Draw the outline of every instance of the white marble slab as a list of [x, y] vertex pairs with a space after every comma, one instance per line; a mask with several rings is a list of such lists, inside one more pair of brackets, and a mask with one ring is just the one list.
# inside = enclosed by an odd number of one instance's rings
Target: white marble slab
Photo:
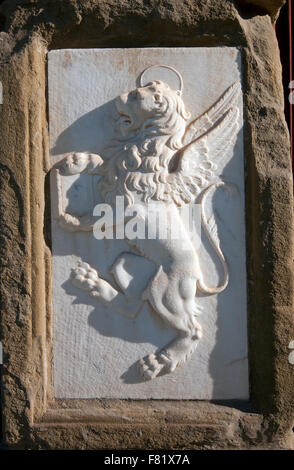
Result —
[[[61, 229], [53, 216], [52, 221], [54, 340], [54, 389], [56, 398], [70, 398], [197, 399], [248, 399], [247, 322], [244, 189], [244, 163], [242, 121], [242, 98], [238, 104], [240, 112], [239, 123], [240, 129], [232, 147], [217, 170], [221, 178], [234, 184], [239, 189], [232, 199], [220, 192], [212, 203], [218, 224], [219, 238], [229, 266], [230, 279], [227, 289], [220, 294], [209, 296], [202, 295], [196, 299], [203, 313], [198, 319], [203, 329], [203, 336], [190, 360], [173, 372], [146, 382], [138, 373], [136, 363], [140, 358], [162, 347], [175, 336], [174, 330], [165, 327], [146, 302], [137, 318], [132, 320], [120, 316], [72, 285], [70, 278], [71, 271], [81, 259], [89, 263], [110, 281], [111, 277], [108, 271], [118, 254], [130, 249], [124, 240], [96, 240], [92, 233], [71, 233]], [[74, 152], [91, 152], [101, 154], [114, 136], [112, 99], [137, 87], [139, 74], [149, 65], [166, 64], [176, 68], [182, 75], [184, 83], [183, 99], [193, 119], [208, 109], [233, 82], [241, 82], [241, 57], [237, 48], [220, 47], [216, 48], [164, 48], [64, 50], [51, 51], [48, 55], [49, 116], [52, 166], [67, 154]], [[80, 215], [99, 202], [99, 194], [95, 194], [95, 178], [85, 174], [63, 178], [64, 199], [68, 201], [67, 211]], [[200, 266], [207, 283], [216, 285], [220, 278], [219, 265], [205, 240], [199, 250]], [[177, 78], [167, 69], [149, 70], [147, 78], [166, 81], [175, 89], [178, 85]], [[52, 213], [56, 213], [56, 194], [52, 194]], [[143, 274], [148, 269], [143, 258], [140, 269]]]

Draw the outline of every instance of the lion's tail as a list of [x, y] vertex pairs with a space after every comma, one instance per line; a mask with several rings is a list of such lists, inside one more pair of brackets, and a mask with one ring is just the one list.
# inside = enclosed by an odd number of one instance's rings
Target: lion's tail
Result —
[[197, 286], [203, 293], [210, 294], [215, 294], [220, 293], [227, 287], [229, 279], [228, 266], [225, 258], [220, 247], [219, 240], [216, 224], [213, 215], [208, 221], [204, 211], [204, 205], [207, 195], [214, 189], [221, 186], [227, 186], [226, 183], [221, 182], [217, 182], [212, 184], [206, 188], [203, 192], [201, 196], [200, 202], [201, 206], [201, 220], [206, 234], [214, 250], [221, 262], [223, 268], [224, 274], [224, 279], [222, 283], [218, 286], [214, 287], [208, 287], [201, 279], [197, 281]]

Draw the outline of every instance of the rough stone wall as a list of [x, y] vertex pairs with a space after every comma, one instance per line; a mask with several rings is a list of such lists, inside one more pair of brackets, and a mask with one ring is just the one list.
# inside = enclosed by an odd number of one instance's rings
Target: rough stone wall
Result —
[[[294, 368], [288, 361], [288, 344], [294, 337], [293, 300], [293, 223], [292, 180], [289, 153], [289, 139], [284, 117], [280, 61], [278, 48], [272, 24], [283, 1], [177, 0], [8, 0], [0, 2], [0, 79], [3, 84], [3, 103], [0, 107], [0, 281], [1, 340], [5, 349], [2, 384], [5, 442], [12, 448], [245, 448], [289, 448], [293, 446], [294, 402]], [[249, 327], [251, 402], [245, 405], [238, 403], [209, 404], [194, 402], [186, 404], [156, 401], [136, 402], [108, 400], [53, 402], [51, 383], [51, 355], [52, 321], [50, 293], [50, 246], [45, 194], [46, 178], [48, 171], [48, 128], [46, 104], [46, 50], [58, 48], [172, 46], [221, 46], [240, 46], [243, 59], [243, 84], [245, 111], [246, 203], [249, 302], [248, 309]]]

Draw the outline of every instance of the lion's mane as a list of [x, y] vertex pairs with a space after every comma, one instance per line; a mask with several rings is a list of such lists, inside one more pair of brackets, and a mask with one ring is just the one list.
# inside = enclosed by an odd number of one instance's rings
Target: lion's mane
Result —
[[108, 149], [109, 157], [105, 159], [102, 170], [104, 176], [100, 183], [100, 191], [105, 202], [114, 205], [116, 196], [124, 196], [128, 205], [134, 204], [134, 192], [143, 193], [143, 200], [147, 203], [150, 199], [157, 200], [166, 200], [166, 185], [169, 172], [169, 163], [176, 150], [180, 149], [182, 145], [182, 139], [185, 132], [186, 122], [190, 115], [186, 110], [183, 101], [179, 95], [175, 92], [162, 96], [165, 102], [164, 111], [161, 115], [157, 113], [146, 120], [136, 132], [124, 138], [115, 140]]

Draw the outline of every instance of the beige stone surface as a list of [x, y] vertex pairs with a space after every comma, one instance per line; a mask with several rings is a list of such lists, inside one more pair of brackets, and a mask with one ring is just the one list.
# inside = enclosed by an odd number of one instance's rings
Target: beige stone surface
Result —
[[[289, 154], [289, 139], [283, 111], [283, 95], [278, 47], [270, 16], [253, 10], [238, 9], [232, 1], [167, 0], [163, 2], [78, 0], [21, 2], [6, 0], [0, 6], [1, 23], [0, 79], [3, 84], [3, 103], [0, 107], [0, 125], [1, 143], [0, 181], [1, 337], [4, 360], [2, 371], [3, 418], [5, 442], [11, 448], [68, 448], [154, 448], [156, 439], [156, 448], [293, 448], [294, 398], [294, 368], [288, 360], [289, 352], [288, 346], [294, 337], [293, 299], [293, 222], [292, 177]], [[250, 403], [204, 404], [192, 401], [187, 413], [177, 401], [157, 402], [97, 400], [89, 402], [52, 400], [51, 345], [52, 341], [50, 224], [48, 193], [48, 134], [46, 84], [46, 54], [48, 50], [61, 48], [175, 46], [223, 46], [240, 47], [244, 77], [247, 245], [250, 382]]]

